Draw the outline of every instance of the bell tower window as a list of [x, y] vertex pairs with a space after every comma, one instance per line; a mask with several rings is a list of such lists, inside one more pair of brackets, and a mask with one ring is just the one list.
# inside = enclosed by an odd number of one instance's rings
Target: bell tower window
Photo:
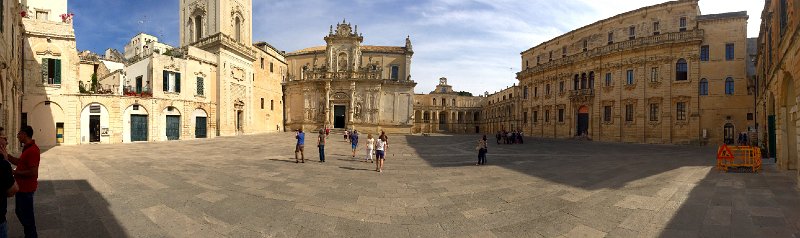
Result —
[[235, 19], [235, 39], [237, 42], [241, 42], [241, 19], [237, 16]]
[[196, 16], [195, 17], [195, 35], [196, 33], [194, 41], [199, 41], [203, 36], [203, 27], [202, 29], [203, 21], [203, 17], [202, 15], [198, 15]]

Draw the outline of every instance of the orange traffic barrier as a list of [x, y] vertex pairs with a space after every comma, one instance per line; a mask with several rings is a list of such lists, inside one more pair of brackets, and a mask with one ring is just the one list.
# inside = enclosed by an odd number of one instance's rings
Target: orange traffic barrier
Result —
[[759, 172], [762, 164], [761, 157], [761, 151], [759, 147], [745, 146], [731, 146], [723, 145], [718, 148], [717, 155], [717, 170], [728, 171], [732, 168], [746, 168], [755, 173]]

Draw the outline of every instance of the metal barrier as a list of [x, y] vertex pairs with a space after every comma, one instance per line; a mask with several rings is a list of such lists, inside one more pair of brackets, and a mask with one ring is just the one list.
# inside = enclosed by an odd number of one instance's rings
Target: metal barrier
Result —
[[731, 146], [723, 145], [719, 147], [717, 154], [717, 169], [728, 172], [732, 168], [745, 168], [752, 172], [756, 173], [761, 170], [762, 160], [761, 162], [762, 155], [759, 147], [745, 146]]

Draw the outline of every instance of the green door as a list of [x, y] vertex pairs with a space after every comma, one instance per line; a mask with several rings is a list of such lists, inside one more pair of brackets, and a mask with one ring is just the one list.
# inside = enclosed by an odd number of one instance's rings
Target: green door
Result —
[[180, 136], [180, 116], [177, 116], [170, 115], [166, 116], [166, 135], [168, 140], [178, 140]]
[[775, 115], [769, 115], [768, 118], [768, 128], [769, 144], [769, 149], [768, 147], [770, 159], [771, 158], [776, 158], [776, 132], [775, 119]]
[[196, 117], [195, 132], [196, 138], [207, 138], [207, 118], [205, 117]]
[[148, 115], [131, 115], [131, 141], [148, 141]]

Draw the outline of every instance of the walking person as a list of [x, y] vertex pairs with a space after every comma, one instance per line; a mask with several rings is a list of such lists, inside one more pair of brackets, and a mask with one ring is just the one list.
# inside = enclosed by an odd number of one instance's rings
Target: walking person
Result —
[[476, 147], [478, 151], [478, 163], [475, 165], [485, 165], [486, 163], [486, 155], [488, 151], [488, 147], [486, 134], [485, 136], [484, 134], [482, 138], [478, 140], [478, 143]]
[[344, 132], [344, 140], [347, 141], [348, 141], [349, 132], [350, 131], [346, 130]]
[[379, 136], [378, 140], [374, 143], [376, 143], [375, 147], [376, 151], [376, 161], [377, 159], [376, 170], [378, 172], [382, 172], [383, 164], [384, 166], [385, 157], [385, 153], [388, 146], [386, 141], [385, 140], [386, 136]]
[[18, 141], [24, 145], [23, 150], [19, 158], [9, 155], [7, 150], [3, 147], [0, 151], [7, 160], [18, 167], [12, 172], [19, 186], [19, 191], [15, 194], [16, 208], [15, 212], [23, 227], [24, 233], [26, 238], [37, 237], [34, 213], [34, 194], [38, 186], [38, 170], [40, 159], [40, 150], [32, 138], [34, 132], [32, 126], [23, 126], [17, 135]]
[[350, 135], [351, 146], [352, 152], [352, 157], [355, 158], [356, 150], [358, 145], [359, 139], [359, 135], [357, 130], [354, 130], [353, 134]]
[[325, 162], [325, 149], [326, 137], [325, 130], [321, 129], [320, 128], [318, 139], [318, 145], [320, 162]]
[[366, 155], [365, 162], [368, 161], [374, 163], [373, 156], [373, 154], [375, 146], [375, 140], [372, 136], [371, 133], [369, 133], [365, 144], [366, 148]]
[[[297, 139], [295, 154], [296, 163], [300, 163], [300, 162], [304, 163], [304, 140], [305, 134], [304, 134], [302, 129], [299, 129], [296, 133], [296, 141]], [[299, 159], [298, 157], [298, 152], [300, 155]]]
[[[1, 191], [6, 191], [6, 197], [1, 198], [3, 202], [0, 202], [0, 214], [2, 214], [2, 217], [0, 217], [0, 237], [4, 238], [8, 237], [8, 226], [6, 217], [7, 209], [8, 197], [14, 196], [16, 192], [18, 192], [19, 188], [13, 176], [13, 172], [11, 164], [7, 160], [5, 156], [0, 161], [0, 187]], [[8, 144], [4, 129], [0, 126], [0, 150], [5, 151]]]
[[326, 140], [329, 135], [330, 133], [330, 128], [331, 127], [327, 126], [325, 128], [325, 132]]

